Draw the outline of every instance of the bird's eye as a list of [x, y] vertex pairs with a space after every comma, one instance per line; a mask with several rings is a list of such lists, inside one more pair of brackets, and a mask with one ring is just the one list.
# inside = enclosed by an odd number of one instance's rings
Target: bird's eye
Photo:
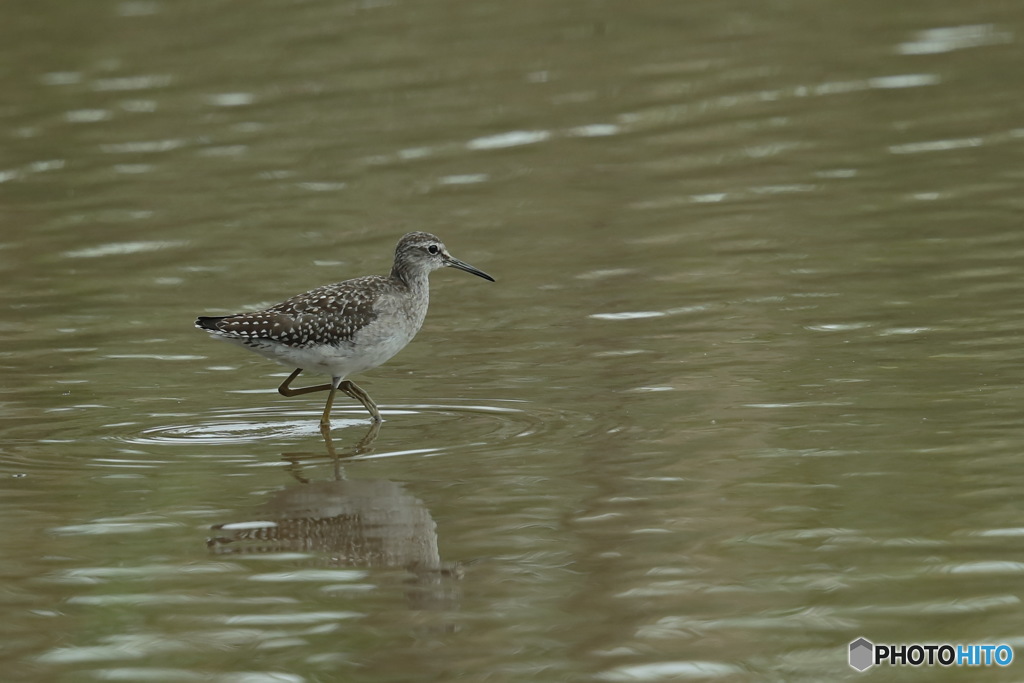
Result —
[[438, 245], [434, 244], [432, 244], [428, 246], [427, 250], [430, 254], [434, 255], [438, 254], [440, 250], [439, 249]]

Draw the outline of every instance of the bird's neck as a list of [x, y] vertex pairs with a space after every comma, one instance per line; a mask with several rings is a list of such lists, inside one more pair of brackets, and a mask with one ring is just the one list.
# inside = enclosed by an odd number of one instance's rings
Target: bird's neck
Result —
[[422, 292], [425, 294], [429, 288], [428, 271], [420, 269], [413, 269], [403, 268], [396, 263], [391, 272], [390, 277], [400, 283], [414, 293]]

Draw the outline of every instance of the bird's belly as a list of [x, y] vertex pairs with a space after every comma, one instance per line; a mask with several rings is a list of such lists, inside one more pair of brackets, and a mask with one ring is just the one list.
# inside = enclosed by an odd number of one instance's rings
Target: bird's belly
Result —
[[345, 341], [335, 344], [304, 345], [294, 346], [271, 340], [261, 339], [242, 340], [226, 339], [244, 346], [260, 355], [289, 367], [327, 374], [333, 377], [345, 377], [369, 370], [384, 363], [405, 347], [415, 334], [390, 332], [386, 333], [372, 324], [357, 333], [351, 341]]

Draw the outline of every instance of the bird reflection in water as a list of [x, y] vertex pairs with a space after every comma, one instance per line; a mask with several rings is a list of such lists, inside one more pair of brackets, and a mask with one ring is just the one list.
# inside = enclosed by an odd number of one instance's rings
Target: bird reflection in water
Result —
[[461, 565], [442, 563], [439, 553], [436, 524], [422, 501], [407, 492], [401, 483], [382, 479], [347, 479], [341, 466], [342, 458], [367, 452], [379, 433], [380, 423], [374, 423], [367, 435], [344, 456], [338, 457], [329, 434], [325, 434], [326, 446], [334, 468], [333, 479], [321, 481], [311, 480], [302, 475], [303, 462], [310, 454], [287, 453], [283, 456], [298, 483], [271, 494], [269, 501], [248, 515], [249, 519], [214, 525], [212, 529], [216, 535], [208, 539], [207, 544], [213, 553], [220, 555], [295, 552], [316, 554], [322, 563], [335, 567], [403, 569], [412, 574], [415, 590], [410, 597], [417, 607], [451, 608], [456, 599], [452, 592], [451, 580], [462, 576]]

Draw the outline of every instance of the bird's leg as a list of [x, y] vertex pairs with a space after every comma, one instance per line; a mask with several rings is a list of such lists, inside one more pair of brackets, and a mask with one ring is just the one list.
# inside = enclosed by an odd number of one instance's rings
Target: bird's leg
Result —
[[320, 422], [320, 428], [322, 433], [329, 434], [330, 426], [330, 414], [338, 387], [341, 382], [341, 377], [335, 377], [329, 386], [330, 392]]
[[367, 393], [352, 381], [345, 381], [340, 383], [339, 388], [351, 397], [361, 402], [366, 409], [370, 412], [372, 420], [376, 423], [382, 422], [381, 416], [376, 404]]
[[335, 394], [341, 379], [340, 377], [332, 378], [332, 382], [303, 388], [293, 389], [290, 386], [291, 382], [302, 372], [302, 368], [298, 368], [290, 374], [278, 388], [279, 393], [285, 396], [290, 397], [326, 390], [331, 390], [323, 413], [320, 422], [321, 431], [325, 433], [329, 432], [330, 426], [330, 420], [329, 415], [332, 407]]
[[278, 390], [283, 396], [291, 397], [319, 391], [330, 390], [328, 398], [320, 422], [321, 431], [330, 429], [330, 414], [336, 393], [339, 388], [349, 396], [359, 401], [370, 413], [372, 420], [377, 423], [381, 422], [382, 418], [376, 405], [367, 393], [351, 381], [341, 381], [340, 377], [334, 377], [330, 383], [295, 389], [290, 387], [291, 382], [303, 371], [299, 367], [279, 386]]
[[302, 372], [302, 368], [297, 368], [278, 388], [279, 393], [287, 397], [291, 397], [319, 391], [334, 389], [334, 385], [329, 383], [302, 388], [294, 389], [290, 388], [290, 383]]

